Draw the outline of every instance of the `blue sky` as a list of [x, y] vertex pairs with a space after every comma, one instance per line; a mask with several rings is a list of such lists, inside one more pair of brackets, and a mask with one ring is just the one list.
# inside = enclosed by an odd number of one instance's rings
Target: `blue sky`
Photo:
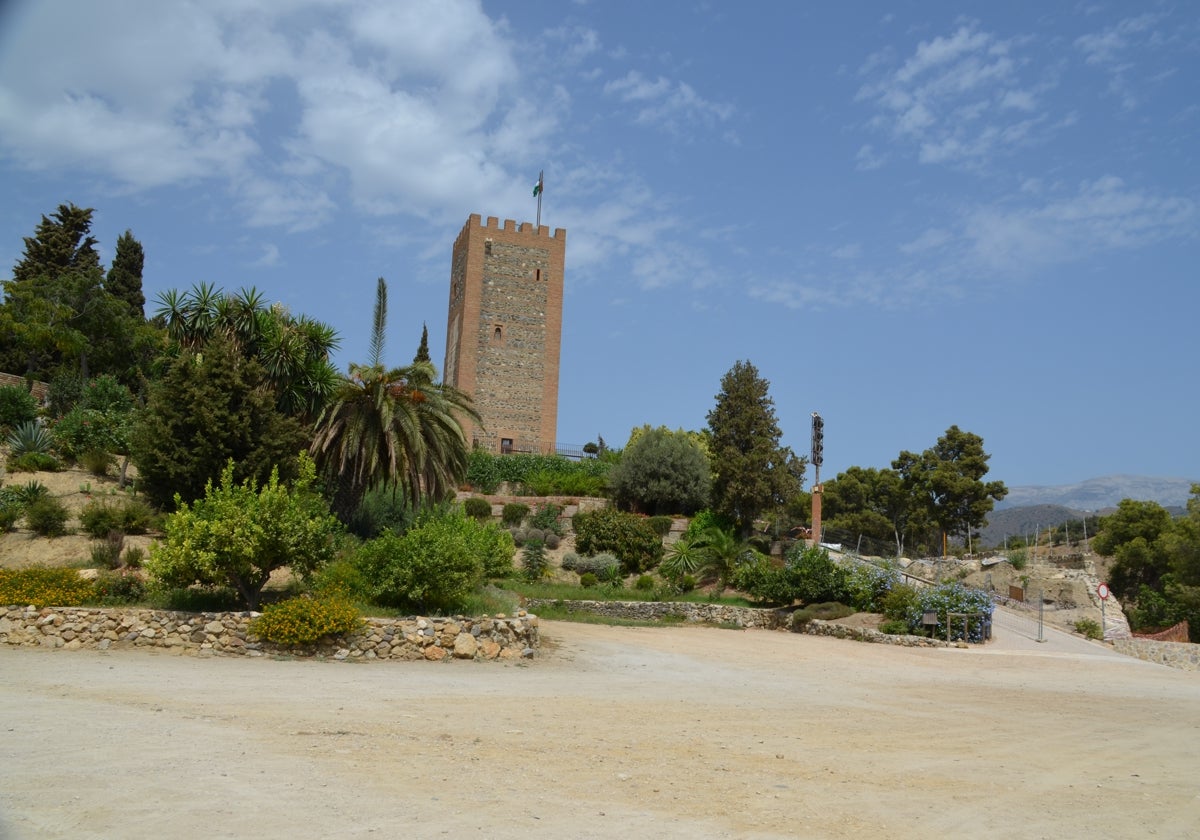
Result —
[[811, 411], [825, 416], [825, 479], [852, 465], [884, 467], [903, 449], [924, 450], [952, 423], [983, 436], [995, 477], [1013, 485], [1070, 483], [1112, 472], [1200, 479], [1197, 316], [1200, 312], [1200, 16], [1190, 3], [939, 2], [823, 4], [772, 2], [330, 2], [326, 0], [87, 3], [45, 0], [0, 6], [0, 273], [10, 270], [41, 216], [67, 201], [92, 208], [105, 260], [127, 227], [146, 247], [146, 296], [208, 280], [231, 291], [246, 286], [335, 327], [343, 338], [337, 364], [365, 359], [376, 276], [390, 282], [389, 362], [407, 363], [427, 322], [435, 361], [443, 354], [451, 243], [470, 213], [533, 221], [532, 182], [545, 169], [543, 224], [569, 230], [558, 440], [622, 444], [635, 424], [703, 428], [726, 370], [748, 358], [769, 381], [786, 443], [806, 454]]

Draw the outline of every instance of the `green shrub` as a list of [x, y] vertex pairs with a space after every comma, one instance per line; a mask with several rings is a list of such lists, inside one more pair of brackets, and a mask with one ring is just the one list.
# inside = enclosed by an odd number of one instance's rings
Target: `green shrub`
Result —
[[561, 562], [561, 568], [567, 571], [577, 571], [577, 564], [581, 557], [575, 551], [568, 551], [563, 556]]
[[128, 388], [121, 384], [117, 379], [110, 375], [102, 375], [91, 380], [82, 391], [78, 404], [85, 409], [122, 414], [131, 412], [134, 407], [134, 399]]
[[608, 478], [615, 499], [620, 506], [654, 514], [691, 513], [707, 506], [711, 495], [712, 467], [704, 447], [696, 435], [681, 430], [674, 432], [662, 427], [646, 430], [626, 447], [618, 464], [613, 467]]
[[83, 531], [95, 538], [102, 538], [113, 532], [119, 532], [125, 534], [144, 534], [154, 525], [156, 514], [147, 504], [139, 499], [130, 499], [116, 504], [103, 500], [94, 500], [85, 505], [80, 514], [80, 520]]
[[1008, 558], [1009, 561], [1014, 570], [1020, 571], [1025, 569], [1027, 565], [1027, 554], [1023, 551], [1014, 551], [1009, 553]]
[[581, 552], [589, 554], [610, 552], [618, 558], [626, 574], [633, 574], [647, 571], [657, 566], [663, 556], [662, 540], [642, 517], [607, 507], [591, 512], [577, 514], [573, 519], [576, 536], [576, 545]]
[[362, 571], [353, 558], [340, 558], [324, 566], [313, 573], [308, 582], [312, 592], [319, 598], [339, 598], [355, 602], [370, 600], [369, 586]]
[[887, 619], [881, 623], [879, 628], [880, 632], [890, 635], [911, 635], [914, 633], [905, 621], [896, 619]]
[[523, 575], [527, 581], [535, 582], [545, 577], [549, 570], [549, 563], [546, 556], [544, 544], [536, 539], [527, 542], [522, 552], [522, 567]]
[[103, 569], [117, 569], [121, 563], [121, 555], [124, 537], [118, 532], [112, 532], [108, 536], [93, 543], [91, 549], [91, 561], [93, 566]]
[[69, 518], [69, 513], [63, 503], [53, 497], [44, 497], [27, 506], [25, 513], [26, 525], [38, 535], [49, 537], [57, 537], [66, 533], [66, 523]]
[[516, 547], [522, 547], [528, 539], [528, 530], [524, 527], [519, 527], [508, 530], [513, 540]]
[[790, 630], [799, 631], [812, 620], [833, 621], [854, 614], [855, 610], [851, 607], [837, 602], [827, 602], [807, 606], [792, 613], [789, 622]]
[[681, 593], [685, 593], [693, 591], [697, 585], [696, 578], [690, 574], [684, 574], [676, 580], [675, 584]]
[[544, 543], [547, 549], [553, 550], [558, 548], [561, 543], [561, 539], [559, 535], [549, 531], [544, 533]]
[[106, 476], [110, 468], [116, 464], [116, 457], [101, 449], [90, 449], [82, 453], [79, 459], [81, 465], [90, 473], [97, 476]]
[[665, 537], [670, 533], [673, 522], [673, 518], [669, 516], [652, 516], [647, 519], [648, 525], [661, 537]]
[[848, 599], [849, 572], [833, 561], [826, 550], [817, 546], [807, 547], [799, 543], [786, 554], [787, 566], [792, 581], [794, 597], [807, 604], [826, 602], [841, 602]]
[[684, 536], [691, 540], [697, 540], [712, 528], [728, 531], [733, 529], [734, 523], [727, 518], [710, 510], [705, 509], [697, 512], [690, 521]]
[[856, 610], [864, 612], [881, 612], [883, 602], [892, 589], [900, 583], [900, 574], [893, 568], [887, 568], [859, 563], [849, 568], [846, 580], [846, 599]]
[[83, 531], [94, 538], [105, 538], [109, 533], [122, 531], [122, 510], [117, 506], [101, 500], [93, 500], [85, 505], [80, 514], [80, 522]]
[[91, 581], [82, 579], [76, 569], [35, 566], [21, 569], [0, 569], [0, 605], [33, 605], [38, 607], [53, 606], [66, 607], [84, 604], [95, 597], [95, 588]]
[[644, 574], [637, 579], [635, 585], [635, 589], [643, 591], [648, 591], [655, 588], [655, 580], [652, 575]]
[[48, 397], [50, 413], [53, 418], [61, 417], [77, 405], [82, 398], [85, 387], [83, 379], [75, 373], [61, 373], [51, 379]]
[[585, 588], [590, 588], [596, 586], [598, 582], [597, 576], [590, 571], [580, 575], [580, 585]]
[[94, 582], [96, 597], [102, 604], [111, 605], [117, 605], [142, 602], [146, 596], [146, 585], [140, 575], [132, 570], [107, 571], [99, 574]]
[[530, 512], [529, 505], [514, 502], [505, 504], [502, 511], [502, 521], [505, 526], [519, 526]]
[[57, 472], [60, 468], [60, 461], [48, 453], [29, 452], [18, 456], [10, 456], [7, 462], [8, 469], [13, 472]]
[[358, 509], [347, 523], [347, 531], [365, 540], [371, 539], [386, 531], [402, 533], [410, 527], [415, 516], [409, 505], [405, 494], [394, 492], [390, 489], [376, 488], [365, 495]]
[[356, 561], [363, 572], [374, 600], [383, 605], [422, 610], [452, 610], [483, 581], [484, 559], [472, 548], [469, 538], [464, 538], [471, 530], [482, 526], [462, 514], [451, 514], [422, 519], [402, 536], [386, 533], [362, 545], [357, 551]]
[[[583, 556], [575, 555], [575, 559], [570, 568], [580, 574], [592, 573], [600, 580], [610, 580], [615, 576], [620, 576], [620, 564], [616, 557], [609, 553], [600, 553], [592, 556]], [[567, 568], [564, 557], [564, 568]]]
[[510, 534], [493, 523], [486, 523], [467, 533], [468, 543], [471, 549], [482, 560], [484, 578], [503, 578], [513, 573], [513, 557], [516, 547]]
[[469, 497], [463, 501], [464, 512], [468, 516], [481, 521], [490, 519], [492, 511], [492, 506], [486, 499], [479, 497]]
[[6, 533], [14, 529], [24, 511], [24, 506], [17, 501], [0, 498], [0, 533]]
[[1100, 624], [1093, 619], [1083, 618], [1074, 622], [1074, 630], [1089, 639], [1098, 640], [1103, 639], [1103, 630]]
[[10, 429], [35, 420], [37, 416], [38, 402], [26, 388], [19, 386], [0, 386], [0, 430]]
[[563, 528], [560, 518], [563, 508], [559, 505], [552, 503], [544, 503], [537, 506], [529, 517], [528, 526], [561, 536], [563, 532]]
[[105, 452], [128, 452], [132, 413], [106, 412], [77, 406], [57, 421], [53, 429], [53, 438], [57, 449], [65, 458], [78, 461], [88, 450], [97, 450]]
[[302, 646], [314, 644], [324, 638], [344, 636], [354, 633], [362, 626], [362, 619], [358, 611], [348, 601], [336, 598], [321, 598], [297, 597], [266, 606], [260, 616], [252, 621], [249, 628], [250, 633], [270, 643], [285, 646]]
[[527, 527], [523, 529], [524, 535], [524, 543], [535, 542], [539, 542], [544, 543], [546, 534], [543, 530], [535, 527]]
[[145, 550], [137, 546], [131, 546], [125, 550], [122, 560], [123, 565], [130, 569], [138, 569], [142, 567], [146, 556]]
[[909, 632], [912, 628], [908, 623], [909, 618], [919, 611], [920, 596], [915, 588], [907, 584], [896, 584], [882, 600], [881, 607], [884, 616], [889, 620], [904, 622], [907, 629], [903, 632]]
[[467, 481], [476, 492], [487, 494], [494, 493], [504, 481], [512, 485], [532, 483], [546, 495], [600, 495], [611, 464], [600, 459], [586, 459], [575, 461], [556, 455], [540, 455], [525, 453], [502, 455], [476, 449], [469, 455]]

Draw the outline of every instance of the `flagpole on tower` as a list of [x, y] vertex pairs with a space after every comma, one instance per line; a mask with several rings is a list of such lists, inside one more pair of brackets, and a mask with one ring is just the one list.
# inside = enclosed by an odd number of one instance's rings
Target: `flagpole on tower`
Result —
[[539, 172], [539, 177], [537, 183], [534, 188], [533, 193], [537, 200], [537, 206], [536, 227], [540, 230], [540, 221], [542, 205], [542, 196], [544, 180], [544, 170]]

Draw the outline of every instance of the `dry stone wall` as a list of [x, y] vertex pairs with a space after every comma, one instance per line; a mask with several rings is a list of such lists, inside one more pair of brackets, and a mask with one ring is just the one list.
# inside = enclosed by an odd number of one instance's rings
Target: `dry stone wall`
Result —
[[659, 621], [666, 617], [680, 619], [692, 623], [731, 625], [744, 628], [777, 629], [786, 625], [787, 613], [779, 610], [750, 608], [704, 603], [674, 602], [529, 599], [528, 606], [534, 610], [550, 605], [573, 612], [577, 611], [617, 618], [646, 621]]
[[1200, 645], [1187, 643], [1160, 641], [1138, 638], [1119, 638], [1113, 640], [1114, 651], [1148, 661], [1188, 671], [1200, 671]]
[[311, 646], [295, 648], [267, 643], [250, 634], [249, 625], [256, 612], [197, 613], [106, 608], [46, 608], [12, 606], [0, 608], [0, 643], [71, 650], [88, 649], [156, 648], [197, 655], [291, 656], [375, 660], [509, 660], [533, 657], [539, 646], [538, 618], [522, 610], [515, 616], [455, 617], [367, 618], [360, 633]]

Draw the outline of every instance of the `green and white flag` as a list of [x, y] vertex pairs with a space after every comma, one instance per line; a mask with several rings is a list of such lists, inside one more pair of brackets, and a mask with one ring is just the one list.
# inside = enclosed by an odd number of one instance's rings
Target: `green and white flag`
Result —
[[539, 172], [539, 178], [537, 182], [533, 188], [533, 196], [536, 197], [540, 196], [543, 191], [543, 174]]

